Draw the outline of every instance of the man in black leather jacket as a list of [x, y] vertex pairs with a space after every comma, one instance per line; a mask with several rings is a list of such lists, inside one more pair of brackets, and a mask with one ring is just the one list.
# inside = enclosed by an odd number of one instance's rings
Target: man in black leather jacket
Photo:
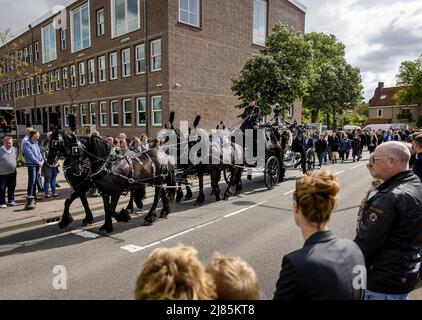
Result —
[[372, 176], [383, 181], [368, 197], [363, 207], [355, 240], [364, 254], [367, 272], [367, 280], [368, 286], [365, 295], [365, 299], [390, 300], [406, 300], [408, 293], [414, 289], [418, 279], [418, 274], [421, 258], [419, 254], [422, 244], [422, 185], [420, 179], [409, 169], [408, 164], [410, 157], [410, 151], [405, 144], [398, 142], [386, 142], [379, 146], [370, 157], [368, 167]]

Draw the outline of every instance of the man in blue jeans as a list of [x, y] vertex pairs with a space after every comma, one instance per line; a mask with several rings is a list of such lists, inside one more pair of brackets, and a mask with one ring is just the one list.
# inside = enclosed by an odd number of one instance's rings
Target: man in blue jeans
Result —
[[409, 292], [413, 291], [418, 281], [421, 258], [419, 253], [422, 247], [422, 184], [420, 180], [409, 168], [410, 151], [406, 145], [397, 141], [391, 141], [384, 143], [377, 147], [369, 159], [368, 168], [373, 177], [382, 181], [369, 195], [365, 202], [359, 215], [358, 228], [355, 240], [364, 254], [367, 273], [367, 289], [365, 295], [365, 300], [407, 300]]
[[39, 176], [39, 171], [43, 164], [43, 160], [38, 143], [38, 140], [40, 136], [39, 132], [36, 130], [32, 130], [29, 134], [29, 138], [23, 147], [23, 154], [25, 158], [28, 170], [28, 177], [27, 198], [27, 202], [25, 208], [27, 210], [35, 209], [35, 205], [34, 201], [36, 193], [36, 186], [37, 180]]

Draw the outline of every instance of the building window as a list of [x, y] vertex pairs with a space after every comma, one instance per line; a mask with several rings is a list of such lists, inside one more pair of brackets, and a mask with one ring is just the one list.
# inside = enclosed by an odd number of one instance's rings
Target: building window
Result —
[[76, 87], [77, 85], [76, 70], [76, 66], [74, 65], [73, 64], [70, 68], [71, 87]]
[[265, 46], [265, 41], [267, 34], [267, 0], [253, 0], [253, 43], [258, 45]]
[[140, 28], [139, 4], [139, 0], [111, 0], [111, 10], [112, 38], [117, 37], [133, 31]]
[[80, 64], [79, 62], [79, 82], [80, 86], [81, 86], [85, 85], [86, 81], [85, 64], [85, 62], [81, 62]]
[[66, 29], [62, 29], [60, 30], [61, 38], [61, 50], [66, 50], [67, 48], [66, 33]]
[[69, 106], [64, 106], [63, 112], [64, 116], [64, 124], [67, 128], [69, 125]]
[[161, 39], [150, 42], [152, 43], [151, 44], [151, 60], [152, 62], [151, 67], [151, 71], [156, 71], [161, 70]]
[[383, 116], [383, 109], [377, 109], [377, 118], [382, 118]]
[[42, 92], [45, 93], [48, 91], [48, 76], [47, 74], [43, 74], [42, 77]]
[[145, 48], [144, 44], [143, 44], [136, 46], [135, 50], [136, 52], [136, 72], [137, 76], [139, 74], [145, 73], [146, 68], [145, 59]]
[[136, 103], [137, 101], [137, 126], [146, 126], [146, 98], [144, 97], [140, 98], [137, 98]]
[[39, 94], [41, 93], [41, 76], [37, 76], [36, 79], [36, 93]]
[[54, 89], [54, 85], [53, 72], [49, 72], [48, 75], [48, 85], [49, 83], [48, 88], [51, 93]]
[[98, 64], [99, 78], [99, 82], [103, 82], [106, 81], [105, 68], [105, 56], [102, 56], [98, 58]]
[[28, 47], [29, 57], [29, 63], [32, 64], [33, 60], [33, 48], [31, 43]]
[[18, 81], [15, 83], [16, 91], [16, 98], [20, 97], [20, 81]]
[[161, 103], [162, 97], [160, 96], [153, 96], [152, 99], [152, 125], [155, 126], [161, 126], [162, 124], [162, 112]]
[[123, 100], [123, 125], [126, 126], [131, 126], [132, 124], [132, 100], [130, 99], [127, 99]]
[[67, 67], [66, 67], [62, 69], [63, 83], [63, 89], [67, 89], [68, 87], [68, 72]]
[[92, 125], [96, 125], [96, 103], [90, 103], [89, 107], [90, 113], [90, 124]]
[[0, 86], [0, 101], [4, 102], [2, 101], [4, 101], [4, 97], [3, 86]]
[[72, 53], [85, 49], [90, 47], [90, 28], [89, 5], [89, 1], [75, 10], [71, 11], [71, 21], [72, 25], [71, 29], [72, 45]]
[[56, 59], [57, 58], [56, 47], [56, 31], [53, 26], [53, 23], [49, 24], [49, 25], [42, 28], [42, 61], [43, 63], [47, 63]]
[[25, 80], [21, 80], [21, 94], [23, 98], [25, 95]]
[[293, 106], [291, 103], [289, 106], [288, 104], [287, 111], [287, 117], [293, 117]]
[[386, 95], [382, 95], [380, 98], [380, 100], [382, 100], [386, 99], [387, 96]]
[[104, 34], [105, 27], [104, 22], [104, 9], [101, 9], [97, 11], [97, 36], [105, 35]]
[[120, 126], [119, 125], [119, 114], [118, 105], [118, 101], [111, 101], [110, 107], [111, 111], [111, 126], [116, 127]]
[[34, 45], [35, 57], [35, 61], [38, 61], [39, 59], [39, 47], [38, 42], [35, 42]]
[[84, 125], [89, 125], [88, 120], [87, 104], [80, 104], [81, 116], [81, 124]]
[[106, 106], [106, 102], [100, 102], [99, 105], [100, 123], [101, 128], [102, 127], [106, 127], [107, 125], [107, 115]]
[[93, 59], [89, 60], [88, 61], [88, 80], [89, 84], [94, 84], [95, 82], [95, 60]]
[[179, 0], [179, 22], [180, 22], [197, 27], [200, 27], [200, 0]]
[[117, 54], [116, 52], [109, 54], [110, 70], [110, 80], [114, 80], [117, 79]]
[[122, 77], [129, 77], [131, 74], [131, 69], [130, 52], [130, 48], [122, 50]]
[[31, 94], [32, 95], [36, 94], [35, 93], [35, 82], [33, 78], [30, 80]]
[[24, 53], [24, 60], [27, 64], [28, 62], [28, 49], [29, 48], [25, 47], [23, 53], [24, 51], [23, 55]]
[[60, 90], [61, 89], [60, 82], [61, 77], [60, 74], [60, 70], [56, 70], [55, 73], [55, 88], [56, 90]]

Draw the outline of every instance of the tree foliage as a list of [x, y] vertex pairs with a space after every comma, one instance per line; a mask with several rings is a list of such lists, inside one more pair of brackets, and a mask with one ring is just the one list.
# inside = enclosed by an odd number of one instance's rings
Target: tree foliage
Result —
[[[235, 93], [242, 101], [246, 102], [249, 97], [254, 95], [258, 95], [258, 103], [262, 108], [263, 112], [268, 115], [271, 111], [271, 106], [278, 102], [282, 107], [292, 103], [296, 100], [302, 98], [306, 90], [309, 71], [310, 51], [309, 45], [304, 40], [300, 33], [296, 31], [291, 27], [282, 23], [278, 23], [273, 29], [271, 34], [266, 38], [266, 47], [257, 55], [249, 59], [246, 63], [238, 78], [233, 80], [233, 84], [232, 89]], [[246, 106], [246, 103], [242, 103], [238, 107]]]
[[345, 46], [333, 35], [327, 35], [323, 33], [310, 33], [305, 35], [305, 39], [308, 44], [312, 48], [311, 65], [307, 93], [303, 100], [304, 109], [309, 110], [312, 123], [317, 120], [321, 112], [334, 115], [334, 120], [337, 112], [341, 113], [344, 108], [357, 105], [362, 99], [362, 90], [360, 70], [349, 65], [345, 58]]
[[397, 85], [406, 86], [406, 87], [396, 93], [394, 97], [397, 105], [403, 104], [416, 103], [422, 103], [422, 54], [419, 58], [414, 61], [403, 61], [401, 64], [398, 75], [396, 76], [397, 80]]

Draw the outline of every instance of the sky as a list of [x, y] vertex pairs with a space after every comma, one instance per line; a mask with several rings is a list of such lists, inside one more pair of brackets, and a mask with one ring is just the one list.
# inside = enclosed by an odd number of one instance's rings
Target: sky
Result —
[[[379, 82], [384, 82], [386, 86], [395, 86], [400, 63], [405, 60], [416, 60], [422, 53], [422, 0], [298, 0], [307, 7], [305, 32], [322, 32], [335, 35], [346, 47], [346, 60], [353, 66], [361, 69], [365, 100], [370, 100]], [[12, 28], [12, 33], [17, 33], [46, 13], [54, 10], [55, 6], [65, 3], [65, 0], [0, 0], [0, 30], [4, 30], [8, 27]]]

